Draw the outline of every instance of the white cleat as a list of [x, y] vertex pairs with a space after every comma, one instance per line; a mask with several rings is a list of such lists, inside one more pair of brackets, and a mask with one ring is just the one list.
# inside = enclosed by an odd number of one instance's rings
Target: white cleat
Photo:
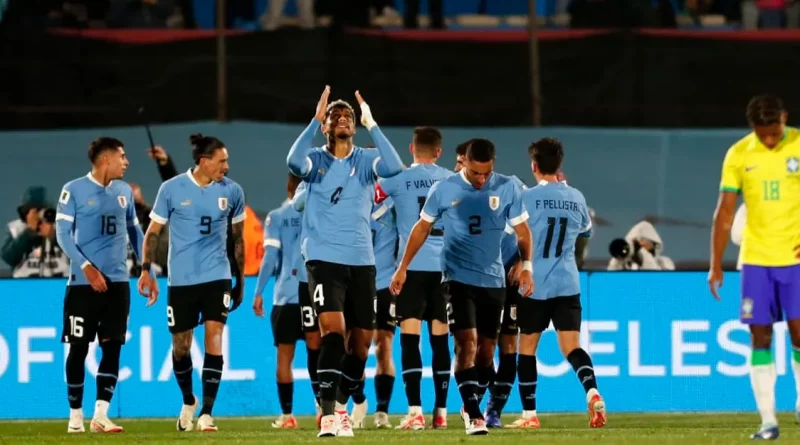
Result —
[[335, 415], [327, 415], [322, 417], [320, 423], [320, 429], [316, 437], [333, 437], [337, 436], [338, 428], [337, 420]]
[[338, 426], [337, 437], [354, 437], [354, 433], [349, 415], [346, 411], [336, 412], [336, 419]]
[[206, 414], [202, 414], [198, 419], [197, 424], [197, 429], [202, 432], [217, 432], [218, 430], [211, 415]]
[[392, 424], [390, 423], [388, 414], [384, 412], [376, 412], [374, 416], [374, 424], [375, 428], [380, 429], [392, 429]]
[[472, 419], [466, 429], [466, 434], [471, 435], [488, 435], [488, 429], [484, 419]]
[[98, 417], [94, 417], [90, 424], [90, 431], [93, 433], [121, 433], [125, 431], [121, 426], [117, 425], [110, 420], [107, 416], [102, 416]]
[[68, 428], [67, 432], [72, 434], [85, 432], [84, 420], [83, 413], [81, 409], [70, 409], [70, 415], [68, 424]]
[[195, 395], [193, 405], [183, 405], [178, 420], [177, 418], [176, 427], [177, 431], [183, 432], [187, 431], [191, 431], [194, 429], [193, 418], [197, 408], [198, 404], [198, 400]]
[[354, 404], [354, 406], [350, 418], [352, 425], [352, 429], [363, 429], [368, 410], [368, 404], [365, 399], [364, 402], [360, 404]]

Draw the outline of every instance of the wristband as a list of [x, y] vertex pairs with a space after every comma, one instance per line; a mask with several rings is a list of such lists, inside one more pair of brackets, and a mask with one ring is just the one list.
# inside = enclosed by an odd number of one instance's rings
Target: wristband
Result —
[[522, 270], [532, 273], [533, 269], [533, 267], [532, 262], [528, 260], [529, 261], [523, 261], [522, 264]]

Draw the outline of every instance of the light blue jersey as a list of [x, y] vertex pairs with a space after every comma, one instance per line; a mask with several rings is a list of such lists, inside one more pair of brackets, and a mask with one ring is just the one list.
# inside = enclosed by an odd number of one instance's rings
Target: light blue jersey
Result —
[[397, 230], [395, 208], [391, 200], [385, 200], [380, 204], [375, 204], [372, 216], [373, 220], [372, 225], [372, 232], [375, 258], [376, 276], [376, 289], [380, 290], [388, 288], [391, 282], [391, 279], [396, 269], [396, 264], [398, 248], [398, 234]]
[[501, 255], [501, 241], [507, 221], [511, 226], [523, 224], [529, 217], [521, 198], [521, 190], [509, 177], [494, 172], [479, 191], [468, 182], [463, 169], [459, 174], [440, 181], [432, 187], [420, 216], [431, 224], [442, 217], [444, 224], [444, 244], [442, 255], [443, 281], [456, 281], [461, 283], [484, 288], [505, 288], [505, 275]]
[[264, 245], [265, 251], [258, 277], [255, 295], [262, 295], [267, 282], [271, 276], [277, 276], [275, 283], [273, 295], [273, 305], [298, 304], [298, 272], [295, 262], [297, 256], [295, 252], [299, 252], [299, 243], [302, 220], [302, 214], [294, 209], [289, 201], [280, 207], [270, 212], [264, 221]]
[[559, 183], [543, 181], [536, 186], [523, 192], [523, 200], [526, 206], [532, 213], [530, 224], [534, 241], [533, 257], [535, 290], [531, 298], [542, 300], [556, 297], [576, 295], [580, 293], [579, 275], [575, 257], [575, 243], [578, 236], [589, 236], [592, 225], [585, 199], [581, 192], [563, 182]]
[[127, 263], [129, 238], [136, 257], [141, 259], [141, 249], [144, 236], [136, 216], [132, 190], [128, 184], [119, 180], [112, 180], [108, 186], [104, 186], [89, 174], [64, 184], [59, 199], [56, 217], [56, 230], [58, 244], [70, 259], [70, 275], [67, 285], [89, 285], [81, 269], [90, 263], [112, 282], [129, 282]]
[[378, 150], [354, 147], [347, 157], [339, 159], [334, 157], [325, 146], [312, 148], [313, 136], [320, 124], [314, 119], [291, 148], [287, 161], [290, 171], [307, 183], [306, 211], [303, 220], [304, 238], [302, 244], [302, 250], [306, 261], [317, 260], [352, 266], [375, 264], [371, 235], [371, 219], [374, 185], [378, 177], [390, 177], [402, 171], [402, 163], [395, 150], [376, 125], [370, 132]]
[[[302, 228], [303, 223], [301, 219], [301, 228], [300, 237], [294, 250], [292, 263], [297, 271], [297, 278], [300, 283], [308, 283], [307, 270], [305, 264], [305, 260], [302, 255], [301, 247], [302, 243], [305, 238], [305, 233]], [[306, 183], [301, 182], [296, 189], [295, 194], [291, 202], [293, 209], [302, 214], [304, 219], [304, 214], [306, 191]]]
[[[391, 197], [394, 203], [397, 217], [397, 229], [399, 237], [399, 250], [403, 253], [412, 229], [415, 225], [424, 206], [430, 189], [437, 182], [455, 174], [451, 171], [434, 164], [414, 164], [394, 177], [380, 180], [375, 198], [379, 201], [384, 196]], [[407, 270], [422, 271], [441, 272], [441, 252], [444, 244], [442, 224], [438, 223], [434, 227], [419, 252], [414, 258]]]
[[[511, 226], [507, 225], [501, 241], [501, 255], [504, 266], [506, 270], [509, 270], [519, 258], [519, 251], [516, 233]], [[510, 176], [511, 180], [519, 186], [522, 191], [527, 190], [527, 185], [515, 175], [514, 176]]]
[[187, 173], [179, 175], [163, 183], [159, 189], [153, 209], [150, 215], [152, 221], [161, 224], [169, 224], [168, 284], [172, 286], [185, 286], [232, 278], [226, 247], [228, 218], [230, 214], [233, 224], [244, 221], [246, 216], [244, 208], [245, 202], [243, 190], [237, 183], [225, 177], [219, 182], [213, 182], [203, 187], [198, 184], [190, 169]]

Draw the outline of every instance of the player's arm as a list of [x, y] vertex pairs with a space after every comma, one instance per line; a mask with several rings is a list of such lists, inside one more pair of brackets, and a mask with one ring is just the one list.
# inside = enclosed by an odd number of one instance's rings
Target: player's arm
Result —
[[575, 251], [576, 262], [579, 269], [582, 269], [586, 250], [590, 239], [593, 233], [593, 225], [591, 215], [587, 206], [584, 197], [582, 208], [582, 224], [583, 226], [576, 240]]
[[126, 209], [126, 214], [127, 230], [129, 241], [135, 256], [141, 263], [142, 259], [142, 250], [144, 238], [144, 233], [141, 228], [139, 221], [136, 214], [132, 190], [128, 197], [128, 205]]
[[246, 217], [244, 192], [237, 183], [231, 202], [233, 206], [231, 223], [233, 243], [233, 256], [236, 263], [236, 284], [232, 292], [233, 301], [234, 301], [231, 311], [235, 310], [241, 303], [243, 299], [245, 263], [244, 232], [244, 221]]
[[522, 260], [521, 269], [519, 276], [519, 285], [520, 293], [526, 297], [532, 294], [534, 287], [532, 275], [533, 269], [533, 265], [531, 261], [532, 255], [532, 234], [529, 226], [527, 222], [529, 216], [522, 199], [522, 188], [511, 182], [509, 186], [511, 201], [507, 211], [506, 217], [509, 225], [513, 228], [517, 238], [520, 259]]
[[363, 99], [358, 91], [356, 91], [356, 97], [362, 112], [361, 120], [362, 124], [367, 128], [377, 148], [379, 155], [373, 162], [373, 170], [376, 176], [384, 178], [391, 177], [401, 172], [403, 168], [402, 160], [396, 150], [380, 129], [372, 116], [370, 107]]
[[296, 190], [293, 198], [291, 204], [294, 209], [299, 212], [303, 212], [305, 207], [307, 194], [307, 187], [305, 182], [301, 182], [298, 186]]
[[151, 273], [151, 263], [156, 260], [160, 242], [160, 235], [170, 216], [171, 202], [169, 187], [170, 182], [164, 182], [160, 187], [152, 210], [149, 216], [151, 221], [144, 236], [143, 249], [141, 260], [142, 262], [142, 269], [138, 283], [138, 289], [140, 294], [148, 298], [148, 306], [154, 305], [158, 297], [158, 285], [156, 279]]
[[299, 177], [304, 178], [308, 176], [313, 169], [313, 162], [309, 155], [312, 147], [313, 139], [317, 129], [321, 126], [325, 119], [326, 115], [328, 99], [330, 92], [330, 87], [326, 86], [317, 105], [315, 117], [301, 134], [292, 146], [287, 158], [287, 164], [291, 173]]
[[742, 183], [740, 164], [737, 148], [735, 145], [727, 152], [723, 165], [719, 196], [713, 218], [711, 240], [711, 254], [708, 279], [711, 293], [715, 298], [719, 299], [717, 288], [721, 286], [723, 278], [722, 269], [722, 260], [730, 235], [736, 204]]
[[407, 268], [426, 240], [435, 222], [443, 213], [445, 209], [440, 203], [441, 197], [440, 182], [437, 182], [429, 191], [425, 204], [420, 214], [420, 218], [410, 232], [406, 246], [396, 272], [392, 278], [390, 289], [395, 295], [399, 294], [405, 281]]
[[373, 205], [373, 211], [371, 215], [372, 219], [377, 222], [387, 227], [391, 228], [396, 226], [396, 222], [394, 216], [393, 208], [393, 204], [389, 201], [379, 205]]
[[266, 218], [264, 224], [264, 254], [260, 268], [256, 284], [253, 307], [255, 314], [260, 317], [264, 316], [263, 303], [263, 293], [269, 278], [275, 275], [282, 248], [281, 243], [280, 229], [282, 225], [280, 221], [274, 220], [280, 216], [270, 213]]
[[58, 245], [62, 250], [69, 257], [72, 262], [79, 264], [81, 269], [85, 270], [91, 264], [88, 260], [82, 253], [72, 237], [75, 222], [76, 210], [75, 200], [72, 196], [72, 192], [65, 186], [60, 195], [56, 217], [56, 233]]
[[743, 236], [744, 228], [746, 224], [747, 214], [746, 206], [743, 203], [737, 210], [733, 220], [731, 231], [731, 241], [735, 244], [740, 246], [742, 242]]

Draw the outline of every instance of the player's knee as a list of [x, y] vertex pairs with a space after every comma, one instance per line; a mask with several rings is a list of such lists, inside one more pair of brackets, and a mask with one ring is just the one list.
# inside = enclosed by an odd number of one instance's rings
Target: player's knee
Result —
[[438, 320], [432, 320], [429, 326], [429, 330], [431, 335], [436, 336], [445, 335], [449, 333], [449, 326], [446, 322], [442, 322]]
[[103, 341], [99, 344], [103, 353], [103, 359], [109, 358], [110, 359], [115, 359], [118, 361], [121, 354], [122, 343], [118, 341], [113, 340]]
[[67, 362], [70, 363], [76, 362], [83, 363], [87, 357], [89, 348], [89, 344], [83, 343], [72, 343], [70, 345], [68, 354], [67, 358]]
[[473, 361], [477, 351], [477, 339], [473, 338], [465, 338], [467, 339], [462, 339], [455, 342], [455, 354], [457, 358], [460, 362], [468, 358]]
[[500, 349], [500, 354], [515, 354], [517, 351], [517, 335], [502, 335], [499, 343]]
[[[754, 349], [770, 349], [772, 344], [772, 339], [773, 335], [771, 331], [763, 331], [761, 332], [751, 332], [751, 344]], [[792, 340], [794, 345], [794, 338], [793, 340]]]
[[305, 341], [307, 349], [316, 350], [320, 349], [321, 343], [321, 337], [319, 331], [311, 333], [307, 333], [305, 336]]

